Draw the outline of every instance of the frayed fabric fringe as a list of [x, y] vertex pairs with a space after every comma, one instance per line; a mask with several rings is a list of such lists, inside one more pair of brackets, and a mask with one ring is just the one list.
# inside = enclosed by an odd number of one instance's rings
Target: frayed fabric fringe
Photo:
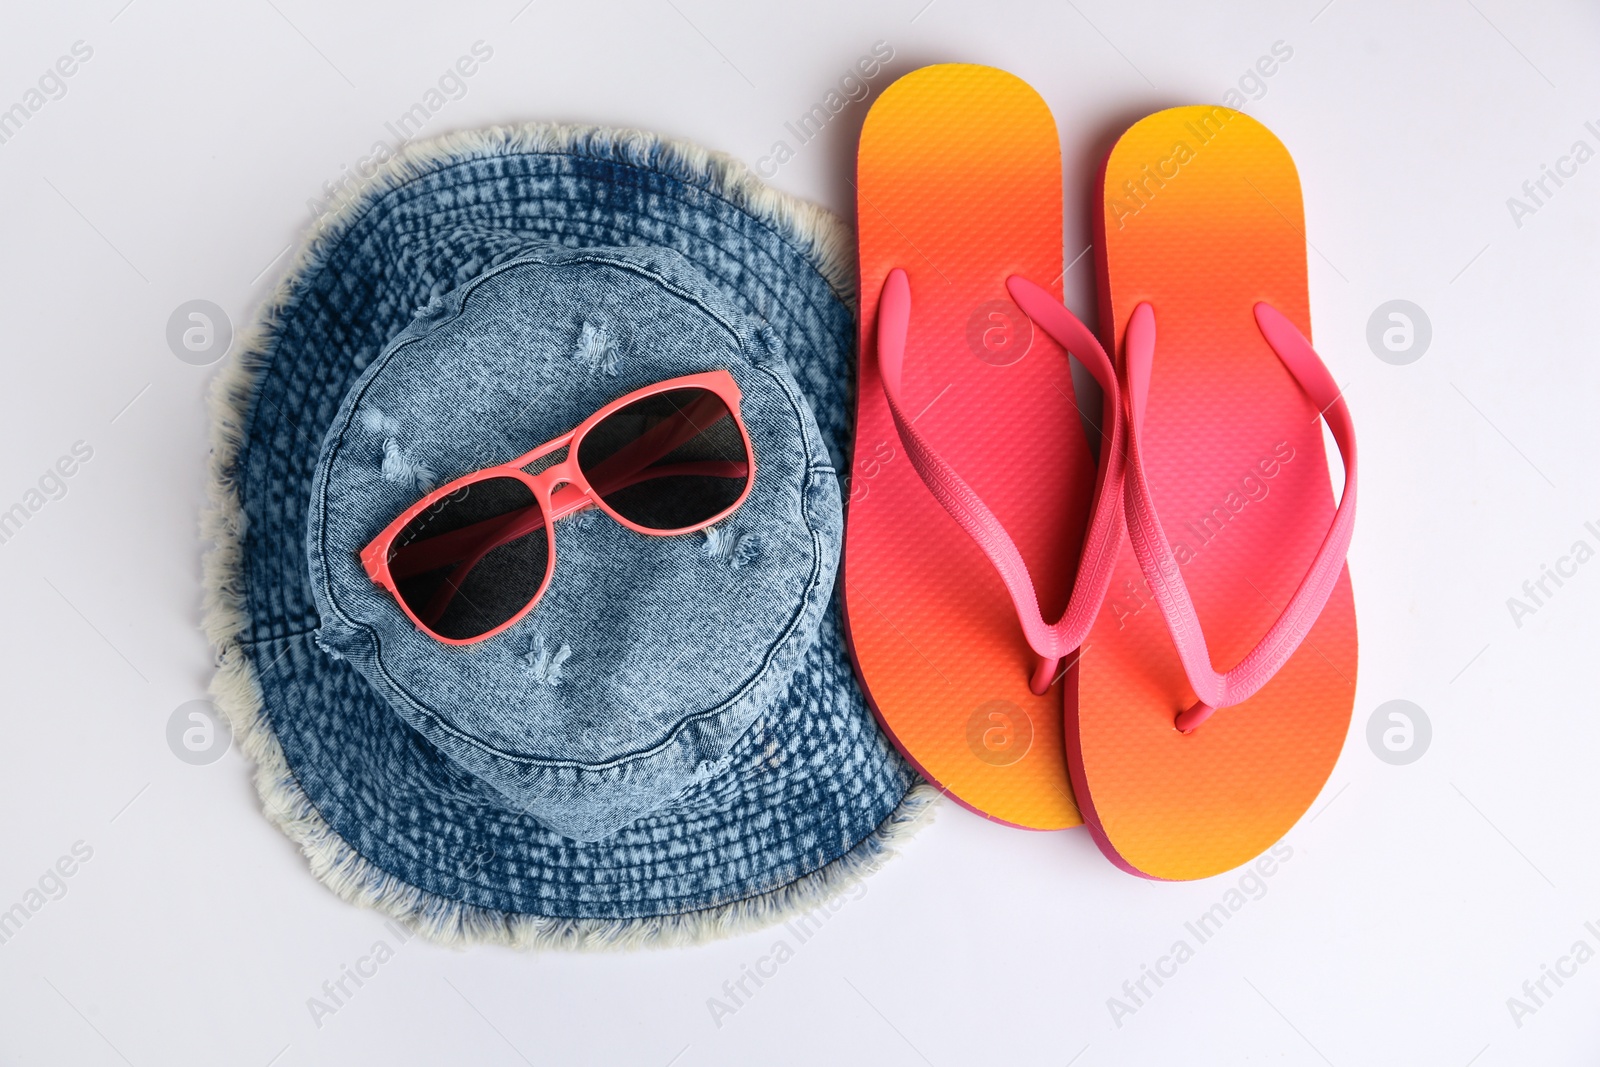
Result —
[[204, 560], [204, 630], [217, 652], [218, 669], [209, 690], [255, 769], [256, 785], [268, 817], [302, 848], [315, 875], [345, 900], [389, 914], [432, 940], [453, 945], [496, 943], [520, 948], [619, 949], [691, 944], [764, 928], [821, 905], [882, 866], [900, 845], [931, 818], [939, 791], [923, 782], [915, 783], [889, 818], [844, 856], [784, 887], [756, 897], [693, 913], [623, 920], [562, 919], [484, 909], [429, 893], [398, 879], [367, 861], [326, 823], [297, 782], [266, 719], [258, 680], [239, 639], [248, 622], [242, 567], [245, 518], [239, 494], [237, 462], [258, 380], [270, 361], [277, 323], [291, 306], [295, 281], [317, 267], [333, 243], [383, 194], [423, 174], [437, 161], [531, 152], [573, 151], [662, 170], [719, 196], [779, 230], [811, 259], [840, 298], [854, 305], [853, 259], [848, 228], [825, 210], [766, 187], [740, 161], [685, 143], [665, 140], [643, 132], [560, 125], [529, 125], [460, 132], [412, 145], [387, 164], [357, 197], [319, 219], [255, 324], [241, 335], [236, 354], [212, 383], [210, 477], [201, 535], [214, 544]]

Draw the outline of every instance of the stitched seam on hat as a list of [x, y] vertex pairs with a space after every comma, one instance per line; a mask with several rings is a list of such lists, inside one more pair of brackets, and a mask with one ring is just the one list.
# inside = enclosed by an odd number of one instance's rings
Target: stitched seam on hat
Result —
[[[726, 246], [700, 232], [682, 225], [670, 217], [650, 213], [647, 209], [638, 216], [646, 218], [652, 222], [705, 243], [716, 249], [732, 260], [741, 260], [743, 255], [734, 253]], [[802, 292], [801, 300], [808, 311], [819, 321], [826, 319], [827, 306], [819, 304]], [[723, 273], [703, 264], [696, 264], [696, 268], [714, 277], [730, 287], [734, 287], [735, 277]], [[745, 275], [758, 284], [761, 292], [768, 294], [777, 303], [778, 292], [757, 275]], [[583, 205], [588, 202], [579, 198], [552, 196], [548, 200], [570, 205]], [[499, 179], [463, 183], [462, 187], [472, 187], [493, 186]], [[635, 232], [607, 225], [606, 229], [626, 237], [636, 236]], [[397, 213], [410, 206], [409, 201], [389, 206], [389, 213]], [[693, 210], [703, 210], [684, 198], [673, 197], [674, 202], [683, 204]], [[765, 259], [777, 264], [777, 258], [758, 249], [759, 254]], [[374, 215], [374, 225], [381, 225], [385, 219], [379, 215]], [[760, 220], [752, 219], [759, 226], [770, 231], [770, 227]], [[794, 248], [781, 235], [777, 235], [786, 247]], [[541, 230], [534, 228], [525, 232], [532, 234], [541, 234]], [[407, 187], [403, 186], [389, 191], [393, 194]], [[429, 173], [436, 174], [455, 167], [454, 166]], [[847, 307], [853, 307], [851, 300], [843, 300]], [[696, 188], [680, 182], [678, 184], [686, 188]], [[542, 154], [542, 158], [549, 158], [551, 154]], [[581, 160], [585, 157], [564, 157]], [[829, 283], [829, 290], [838, 293]], [[798, 329], [798, 322], [802, 317], [796, 316]], [[644, 247], [665, 247], [652, 245]], [[722, 199], [713, 195], [712, 199]], [[459, 165], [472, 162], [468, 160]], [[727, 228], [737, 230], [736, 226]], [[658, 172], [645, 171], [651, 174]]]
[[[532, 768], [557, 768], [593, 772], [607, 771], [657, 755], [673, 746], [688, 727], [722, 713], [745, 697], [767, 674], [782, 647], [792, 639], [806, 610], [806, 604], [819, 582], [821, 570], [820, 533], [808, 523], [813, 547], [812, 570], [796, 611], [769, 650], [761, 665], [752, 676], [720, 704], [681, 719], [657, 745], [602, 762], [592, 763], [508, 753], [464, 732], [413, 698], [388, 671], [382, 660], [382, 637], [368, 627], [375, 647], [376, 666], [403, 697], [429, 721], [456, 739], [498, 759]], [[802, 510], [810, 510], [804, 502], [806, 494], [802, 493]]]
[[[641, 217], [683, 234], [690, 236], [711, 246], [733, 260], [743, 259], [743, 255], [732, 252], [727, 246], [677, 222], [672, 218], [647, 212], [640, 212]], [[696, 264], [697, 268], [732, 287], [734, 278], [705, 265]], [[804, 294], [800, 298], [807, 309], [820, 320], [824, 317], [821, 312], [827, 309]], [[758, 277], [752, 277], [762, 291], [775, 299], [780, 295], [773, 287]], [[581, 205], [587, 202], [577, 198], [552, 196], [551, 200], [567, 204]], [[673, 198], [674, 202], [683, 204], [694, 210], [700, 210], [687, 199]], [[620, 233], [625, 236], [632, 236], [631, 232], [607, 225], [606, 229]], [[492, 184], [492, 182], [469, 182], [467, 186], [478, 186]], [[763, 258], [776, 263], [776, 258], [762, 251]], [[538, 229], [529, 229], [529, 233], [540, 233]], [[829, 291], [834, 291], [830, 284]]]
[[[406, 178], [386, 188], [374, 190], [369, 199], [346, 218], [341, 219], [342, 231], [329, 237], [335, 245], [381, 205], [395, 207], [386, 203], [394, 194], [404, 192], [429, 179], [486, 159], [502, 159], [516, 157], [535, 157], [545, 159], [562, 159], [578, 163], [604, 163], [669, 182], [683, 189], [691, 189], [726, 205], [771, 235], [814, 267], [833, 293], [849, 308], [854, 309], [856, 294], [848, 284], [836, 285], [815, 260], [823, 257], [810, 255], [787, 234], [775, 227], [772, 222], [757, 215], [753, 206], [743, 205], [725, 195], [724, 191], [658, 168], [648, 167], [625, 159], [579, 154], [568, 149], [549, 151], [526, 148], [514, 148], [509, 141], [496, 145], [482, 145], [472, 150], [475, 154], [434, 165], [424, 172]], [[713, 161], [734, 166], [748, 173], [748, 168], [740, 161], [720, 153], [705, 151]], [[495, 185], [504, 181], [504, 176], [462, 183], [471, 186]], [[578, 199], [558, 196], [549, 198], [569, 203], [587, 203]], [[720, 182], [721, 178], [704, 172], [701, 179]], [[817, 207], [795, 197], [785, 197], [810, 207]], [[517, 131], [519, 127], [499, 127], [494, 129]], [[660, 146], [662, 140], [646, 134]], [[757, 179], [757, 183], [766, 189], [772, 189]], [[695, 232], [682, 227], [675, 227], [687, 233]], [[830, 213], [826, 213], [833, 221], [839, 221]], [[584, 134], [596, 128], [584, 128]]]
[[251, 649], [257, 646], [304, 636], [312, 635], [317, 632], [318, 627], [294, 630], [287, 633], [279, 634], [258, 638], [239, 638], [237, 642], [242, 648]]

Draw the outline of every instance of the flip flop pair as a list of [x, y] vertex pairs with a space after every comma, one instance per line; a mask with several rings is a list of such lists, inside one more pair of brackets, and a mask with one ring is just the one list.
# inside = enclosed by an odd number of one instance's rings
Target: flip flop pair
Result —
[[[1101, 171], [1096, 240], [1104, 344], [1064, 307], [1060, 144], [1049, 108], [1021, 79], [988, 67], [953, 64], [918, 70], [887, 89], [865, 120], [858, 162], [861, 322], [858, 404], [844, 559], [844, 605], [856, 670], [885, 730], [922, 774], [979, 814], [1019, 827], [1054, 830], [1086, 823], [1106, 856], [1128, 871], [1161, 880], [1206, 877], [1249, 861], [1287, 832], [1324, 786], [1347, 733], [1357, 665], [1353, 604], [1344, 563], [1356, 502], [1354, 430], [1336, 384], [1310, 346], [1303, 215], [1297, 173], [1285, 148], [1253, 118], [1221, 107], [1175, 108], [1140, 121], [1115, 144]], [[1067, 354], [1073, 355], [1101, 388], [1098, 425], [1086, 435]], [[1344, 458], [1344, 490], [1335, 506], [1321, 438], [1325, 420]]]

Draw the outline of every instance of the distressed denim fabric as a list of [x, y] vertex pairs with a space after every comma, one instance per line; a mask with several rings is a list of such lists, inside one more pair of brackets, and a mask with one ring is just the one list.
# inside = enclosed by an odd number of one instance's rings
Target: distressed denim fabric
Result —
[[[728, 195], [712, 169], [637, 136], [590, 130], [548, 150], [506, 136], [417, 164], [408, 178], [366, 194], [291, 276], [249, 357], [252, 377], [237, 453], [224, 476], [242, 501], [239, 646], [252, 665], [263, 717], [296, 784], [328, 827], [384, 878], [425, 893], [430, 907], [465, 906], [513, 916], [620, 921], [698, 913], [779, 891], [851, 854], [894, 814], [917, 779], [878, 731], [850, 672], [829, 588], [837, 540], [837, 488], [830, 483], [846, 452], [852, 318], [814, 251], [790, 229]], [[435, 646], [419, 658], [389, 652], [422, 640], [349, 555], [421, 493], [382, 477], [410, 470], [439, 479], [516, 455], [571, 428], [602, 402], [679, 367], [697, 370], [735, 363], [758, 453], [758, 493], [722, 525], [763, 538], [749, 576], [707, 551], [706, 537], [641, 538], [594, 511], [558, 522], [556, 576], [544, 601], [507, 633], [464, 652], [487, 669], [452, 673]], [[425, 377], [421, 356], [457, 350], [449, 342], [495, 324], [475, 316], [474, 299], [519, 302], [558, 261], [593, 291], [566, 294], [573, 318], [518, 319], [549, 344], [508, 380], [431, 378], [428, 396], [378, 393], [367, 406], [350, 391], [386, 352], [398, 383]], [[562, 358], [597, 301], [611, 323], [645, 315], [644, 307], [611, 303], [624, 290], [654, 298], [656, 313], [693, 321], [700, 348], [674, 336], [626, 355], [560, 400], [519, 415], [514, 399], [547, 395], [535, 360]], [[683, 595], [700, 606], [692, 650], [651, 644], [658, 627], [676, 641], [688, 635]], [[328, 445], [326, 508], [312, 491], [325, 440]], [[559, 686], [534, 684], [564, 643]], [[614, 661], [621, 648], [654, 649], [644, 665]], [[798, 530], [818, 531], [816, 546], [802, 545]], [[796, 412], [784, 365], [804, 402]], [[830, 512], [796, 517], [816, 503]]]
[[[733, 306], [677, 254], [664, 249], [544, 250], [492, 267], [424, 309], [357, 380], [326, 438], [311, 501], [308, 536], [311, 583], [321, 617], [320, 644], [350, 661], [415, 731], [549, 828], [578, 841], [597, 841], [661, 806], [718, 766], [732, 744], [789, 686], [831, 597], [842, 535], [838, 480], [808, 407], [780, 358], [776, 336]], [[534, 610], [506, 631], [467, 647], [440, 643], [417, 629], [357, 561], [360, 549], [429, 486], [517, 456], [570, 430], [612, 399], [654, 382], [715, 369], [729, 370], [742, 392], [741, 412], [755, 450], [757, 471], [746, 502], [709, 531], [666, 537], [640, 535], [593, 509], [557, 521], [554, 579]]]

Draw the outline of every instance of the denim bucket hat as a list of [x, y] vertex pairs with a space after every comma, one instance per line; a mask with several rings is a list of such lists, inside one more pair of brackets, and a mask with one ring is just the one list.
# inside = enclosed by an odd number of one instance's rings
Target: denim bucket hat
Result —
[[[458, 134], [408, 148], [317, 226], [215, 388], [206, 624], [220, 661], [211, 692], [252, 760], [267, 815], [305, 850], [315, 874], [346, 899], [386, 911], [440, 941], [585, 948], [689, 942], [739, 932], [815, 907], [879, 866], [930, 811], [933, 796], [879, 733], [846, 661], [834, 590], [841, 530], [838, 473], [846, 442], [851, 268], [848, 231], [827, 213], [765, 187], [736, 161], [633, 131], [529, 125]], [[592, 507], [556, 521], [551, 584], [532, 610], [501, 633], [466, 646], [425, 635], [363, 570], [360, 549], [433, 486], [521, 455], [572, 430], [611, 400], [672, 377], [722, 369], [735, 381], [757, 471], [742, 505], [708, 529], [678, 536], [642, 536]]]

